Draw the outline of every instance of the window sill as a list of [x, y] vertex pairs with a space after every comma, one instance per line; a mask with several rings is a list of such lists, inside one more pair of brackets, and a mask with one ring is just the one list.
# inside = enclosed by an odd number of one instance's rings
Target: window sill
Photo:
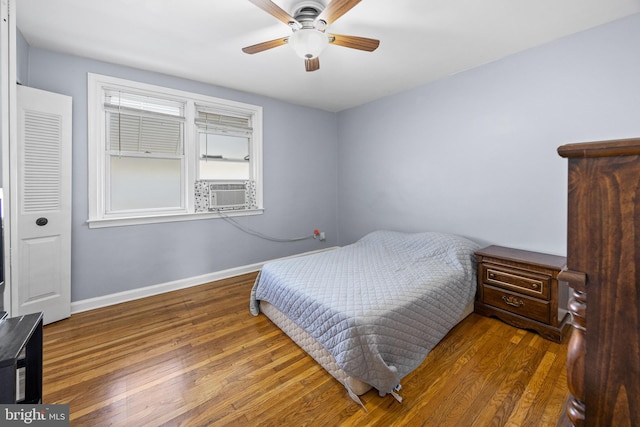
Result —
[[149, 216], [129, 217], [98, 219], [93, 219], [87, 220], [88, 228], [100, 228], [126, 226], [151, 224], [160, 223], [197, 220], [221, 218], [224, 216], [233, 217], [259, 215], [263, 214], [264, 209], [260, 208], [259, 209], [243, 210], [229, 210], [222, 213], [213, 212], [169, 214]]

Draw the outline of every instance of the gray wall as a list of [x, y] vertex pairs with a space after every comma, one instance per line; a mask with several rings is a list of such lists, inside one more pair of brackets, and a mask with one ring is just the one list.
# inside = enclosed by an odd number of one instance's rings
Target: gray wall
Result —
[[435, 230], [459, 233], [480, 242], [516, 247], [562, 255], [566, 254], [566, 211], [567, 173], [566, 160], [557, 156], [556, 147], [568, 143], [640, 136], [640, 14], [569, 37], [442, 80], [341, 113], [339, 117], [339, 222], [340, 244], [348, 244], [373, 229]]
[[[337, 241], [337, 114], [297, 106], [241, 92], [129, 68], [31, 48], [28, 52], [29, 76], [27, 85], [73, 97], [73, 202], [72, 225], [72, 302], [80, 300], [196, 276], [335, 245]], [[294, 237], [311, 235], [315, 227], [326, 232], [327, 239], [324, 243], [313, 239], [295, 243], [275, 243], [247, 235], [220, 219], [203, 220], [136, 226], [89, 229], [86, 223], [88, 216], [87, 173], [87, 71], [264, 106], [264, 215], [244, 217], [237, 220], [255, 230], [277, 237]], [[322, 132], [306, 132], [310, 129], [322, 129]]]

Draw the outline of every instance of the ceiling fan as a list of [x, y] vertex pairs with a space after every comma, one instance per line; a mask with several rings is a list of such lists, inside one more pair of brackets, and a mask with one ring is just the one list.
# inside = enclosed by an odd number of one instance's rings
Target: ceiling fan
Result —
[[293, 32], [292, 35], [256, 44], [242, 49], [244, 53], [253, 54], [287, 44], [291, 46], [297, 54], [305, 60], [305, 69], [309, 72], [318, 70], [320, 65], [318, 56], [328, 44], [332, 44], [349, 48], [372, 52], [379, 46], [380, 41], [369, 38], [335, 34], [329, 34], [325, 32], [328, 26], [358, 4], [362, 0], [331, 0], [326, 7], [317, 2], [311, 1], [302, 2], [295, 10], [293, 17], [270, 0], [248, 0], [290, 27]]

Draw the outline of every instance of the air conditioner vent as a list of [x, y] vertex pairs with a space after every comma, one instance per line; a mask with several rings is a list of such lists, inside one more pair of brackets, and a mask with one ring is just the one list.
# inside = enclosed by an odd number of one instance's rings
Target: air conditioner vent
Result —
[[246, 185], [242, 183], [211, 183], [209, 186], [209, 210], [234, 209], [245, 209], [247, 204], [246, 199]]

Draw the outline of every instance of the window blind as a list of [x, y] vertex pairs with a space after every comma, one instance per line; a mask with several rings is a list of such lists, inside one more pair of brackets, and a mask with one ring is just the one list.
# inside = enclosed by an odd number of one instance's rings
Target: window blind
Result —
[[112, 152], [129, 152], [150, 154], [183, 155], [183, 147], [184, 103], [176, 101], [140, 95], [113, 90], [105, 90], [105, 113], [107, 117], [107, 148]]
[[163, 119], [108, 112], [109, 139], [108, 137], [109, 148], [113, 152], [132, 152], [152, 154], [170, 154], [179, 155], [183, 154], [182, 122]]
[[198, 128], [203, 131], [222, 132], [222, 133], [231, 132], [244, 134], [248, 134], [252, 132], [251, 122], [249, 117], [230, 115], [203, 110], [201, 107], [197, 107], [197, 113], [195, 121]]

